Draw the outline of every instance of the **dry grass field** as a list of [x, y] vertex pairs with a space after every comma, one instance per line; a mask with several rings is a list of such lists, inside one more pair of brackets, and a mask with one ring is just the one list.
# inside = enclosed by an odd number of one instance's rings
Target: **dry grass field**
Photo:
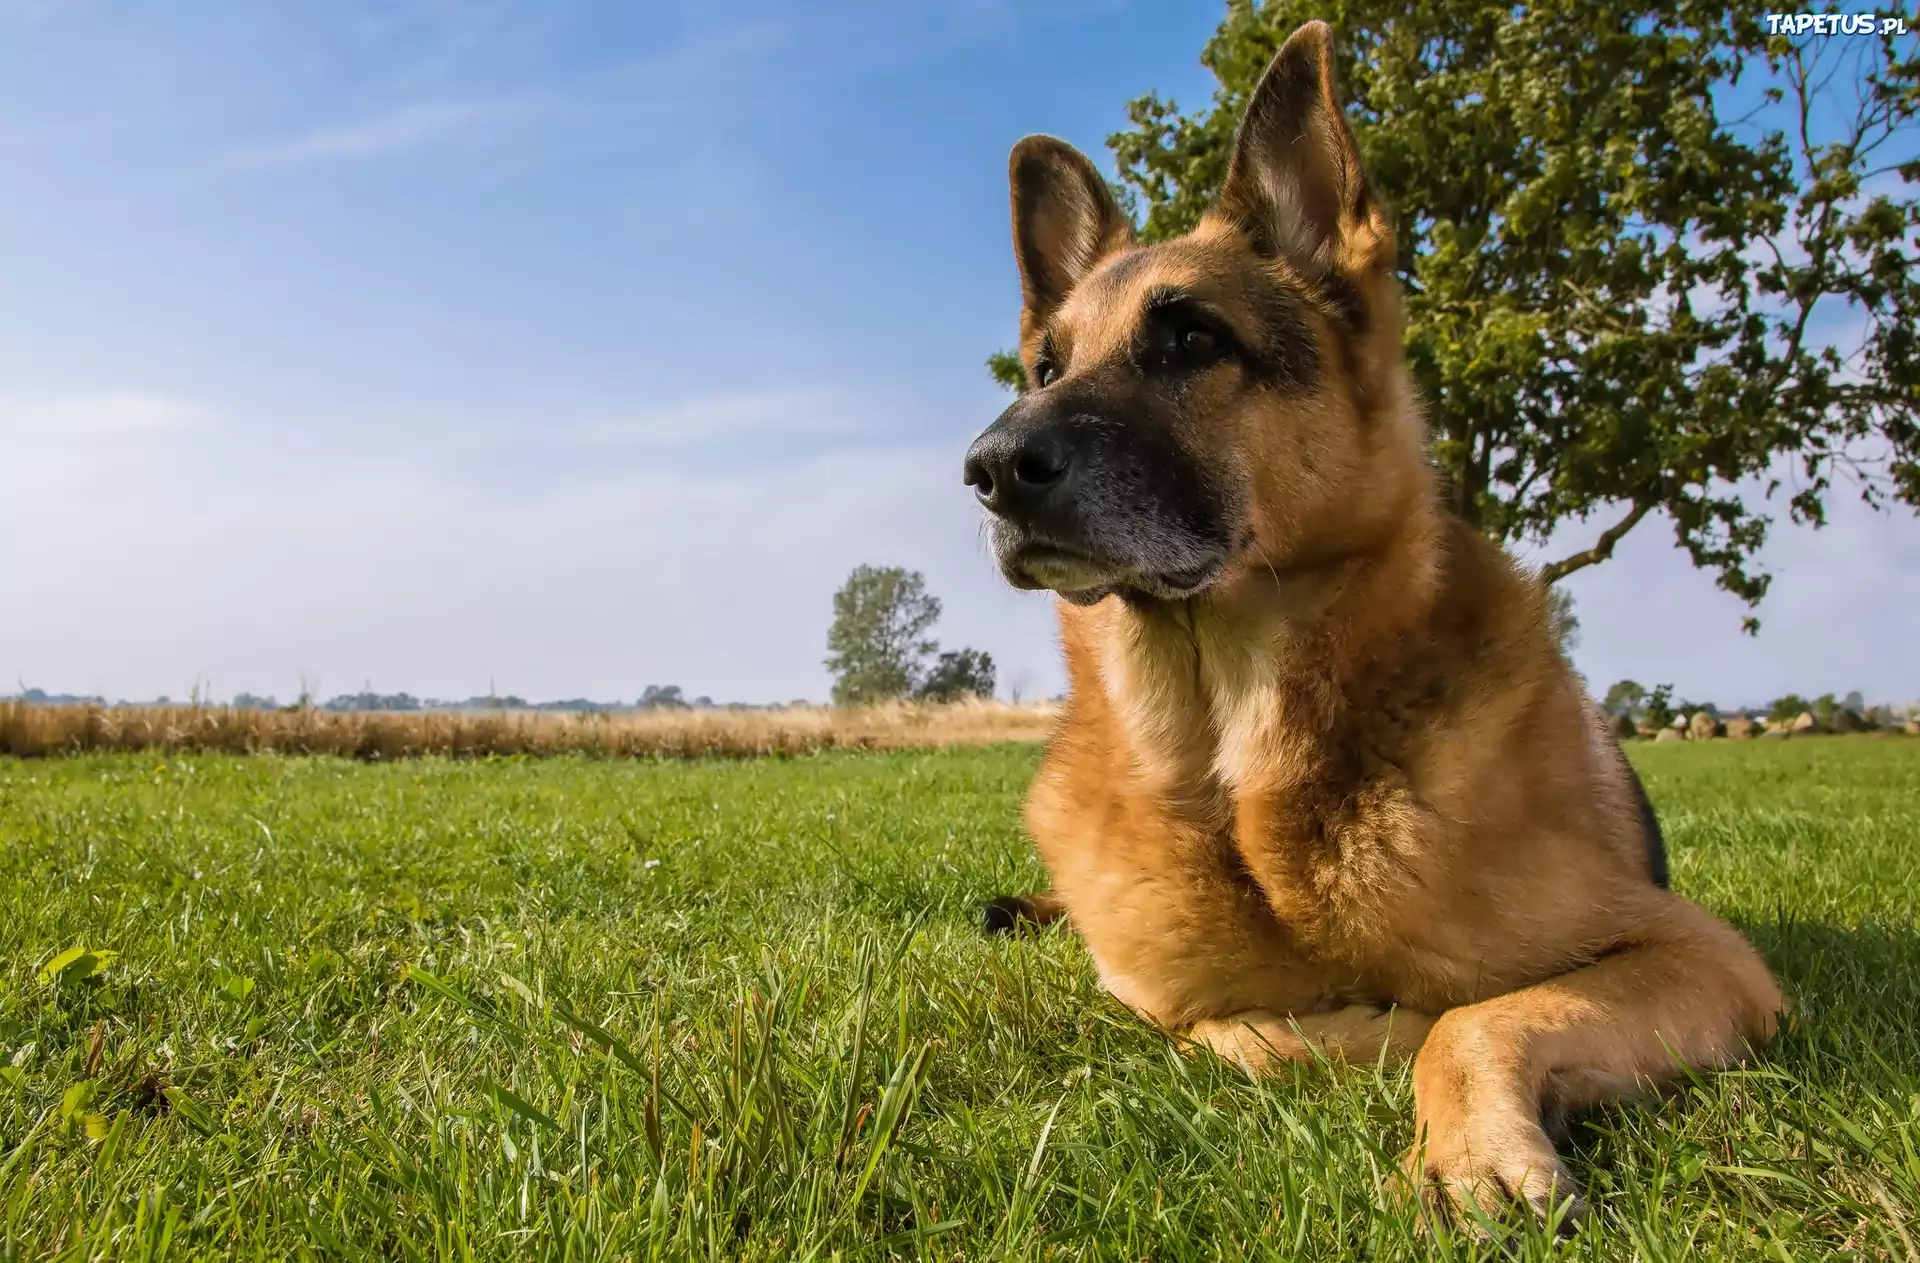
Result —
[[944, 705], [897, 703], [868, 708], [796, 707], [772, 709], [669, 709], [611, 714], [571, 714], [530, 711], [329, 712], [312, 708], [272, 711], [200, 706], [118, 708], [0, 703], [0, 754], [26, 758], [112, 752], [325, 754], [372, 761], [433, 755], [458, 758], [576, 754], [606, 757], [754, 757], [838, 750], [931, 749], [1045, 739], [1058, 709], [1053, 703], [1020, 704], [977, 700]]

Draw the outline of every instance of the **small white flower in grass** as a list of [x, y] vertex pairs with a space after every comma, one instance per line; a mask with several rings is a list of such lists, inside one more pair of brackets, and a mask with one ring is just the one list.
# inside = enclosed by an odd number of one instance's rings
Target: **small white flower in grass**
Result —
[[643, 868], [647, 870], [651, 870], [660, 866], [662, 860], [656, 859], [649, 859], [644, 861]]

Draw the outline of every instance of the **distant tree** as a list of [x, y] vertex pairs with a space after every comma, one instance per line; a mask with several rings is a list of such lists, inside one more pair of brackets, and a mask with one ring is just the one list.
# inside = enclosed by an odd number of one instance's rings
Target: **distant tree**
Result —
[[[1911, 127], [1920, 103], [1920, 64], [1910, 39], [1773, 38], [1749, 9], [1699, 0], [1532, 5], [1500, 0], [1232, 0], [1200, 59], [1218, 82], [1210, 107], [1189, 111], [1151, 94], [1128, 104], [1131, 127], [1108, 140], [1148, 242], [1190, 229], [1222, 185], [1234, 127], [1264, 66], [1289, 33], [1310, 17], [1331, 21], [1344, 103], [1374, 184], [1395, 215], [1410, 360], [1453, 511], [1495, 541], [1543, 541], [1569, 523], [1605, 520], [1592, 545], [1562, 554], [1544, 569], [1549, 582], [1607, 559], [1642, 522], [1664, 518], [1692, 561], [1749, 604], [1764, 596], [1770, 578], [1755, 565], [1786, 483], [1785, 516], [1818, 525], [1837, 474], [1872, 504], [1920, 504], [1920, 207]], [[1767, 78], [1774, 115], [1732, 118], [1730, 86]], [[995, 378], [1018, 389], [1026, 383], [1017, 358], [1003, 353], [988, 361]], [[1857, 321], [1861, 336], [1842, 346], [1828, 332]]]
[[1836, 713], [1840, 708], [1834, 694], [1829, 692], [1815, 699], [1812, 710], [1817, 724], [1824, 728], [1833, 728]]
[[1812, 711], [1812, 704], [1796, 694], [1788, 694], [1773, 701], [1768, 712], [1768, 722], [1775, 724], [1789, 723], [1800, 715]]
[[1669, 684], [1661, 684], [1654, 688], [1644, 704], [1643, 716], [1648, 725], [1656, 730], [1671, 726], [1677, 714], [1672, 702], [1673, 685]]
[[995, 668], [989, 653], [968, 648], [943, 653], [915, 691], [915, 696], [922, 701], [951, 702], [967, 697], [991, 698], [995, 690]]
[[837, 705], [861, 705], [908, 696], [923, 675], [925, 661], [938, 650], [936, 642], [925, 635], [939, 617], [941, 602], [926, 591], [923, 574], [896, 567], [858, 566], [833, 598], [834, 616], [828, 635], [829, 654], [824, 664], [834, 677], [833, 700]]
[[1623, 679], [1610, 686], [1603, 701], [1603, 709], [1610, 715], [1617, 716], [1638, 717], [1647, 699], [1647, 690], [1637, 682], [1630, 679]]
[[327, 701], [322, 709], [340, 712], [414, 711], [421, 709], [419, 700], [408, 694], [379, 695], [368, 688], [358, 694], [337, 696]]
[[689, 706], [683, 698], [681, 685], [650, 685], [645, 688], [637, 705], [643, 709], [683, 709]]
[[1863, 716], [1867, 713], [1868, 708], [1864, 700], [1863, 694], [1858, 691], [1850, 691], [1842, 700], [1840, 704], [1843, 708]]

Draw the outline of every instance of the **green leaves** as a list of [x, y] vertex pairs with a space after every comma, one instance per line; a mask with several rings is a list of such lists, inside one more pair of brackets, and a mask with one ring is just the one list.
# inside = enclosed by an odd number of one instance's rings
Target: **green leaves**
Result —
[[1028, 388], [1028, 384], [1025, 369], [1018, 353], [1011, 351], [1000, 351], [990, 355], [986, 362], [989, 373], [998, 384], [1017, 393], [1024, 393]]
[[40, 970], [39, 976], [41, 983], [56, 987], [76, 985], [96, 980], [118, 959], [119, 953], [111, 950], [91, 950], [81, 944], [61, 952], [48, 961]]

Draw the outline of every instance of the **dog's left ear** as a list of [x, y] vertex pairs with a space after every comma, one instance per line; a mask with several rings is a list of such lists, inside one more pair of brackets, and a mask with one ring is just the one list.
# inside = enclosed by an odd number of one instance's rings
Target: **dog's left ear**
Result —
[[1331, 28], [1318, 20], [1299, 27], [1276, 54], [1256, 86], [1237, 131], [1228, 172], [1215, 206], [1243, 229], [1261, 254], [1284, 254], [1319, 264], [1358, 271], [1382, 264], [1392, 255], [1391, 231], [1382, 208], [1369, 187], [1355, 140], [1344, 118], [1336, 93]]

